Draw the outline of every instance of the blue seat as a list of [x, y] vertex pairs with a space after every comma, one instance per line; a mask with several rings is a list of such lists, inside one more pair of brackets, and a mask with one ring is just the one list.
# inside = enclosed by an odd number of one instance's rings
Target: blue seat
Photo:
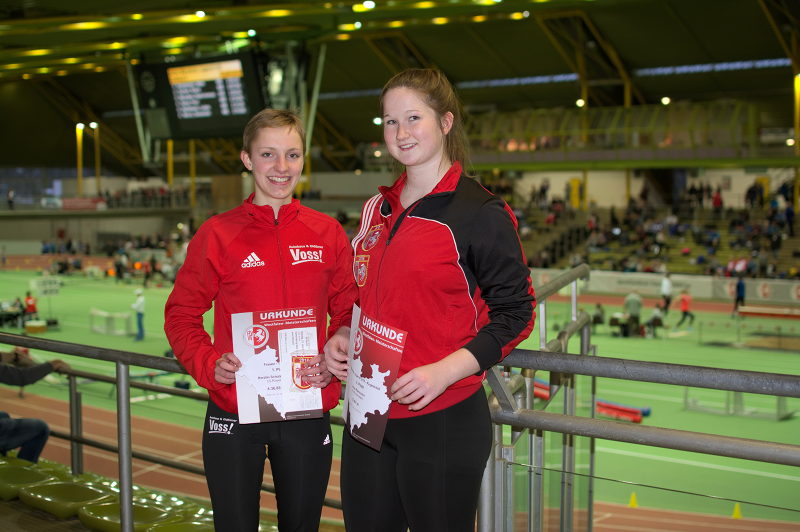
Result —
[[57, 479], [47, 472], [37, 470], [33, 466], [7, 465], [5, 464], [0, 467], [0, 499], [5, 500], [11, 500], [17, 498], [19, 490], [23, 487], [55, 481]]
[[19, 491], [19, 497], [22, 502], [29, 506], [42, 510], [62, 519], [66, 519], [77, 515], [80, 508], [87, 504], [112, 501], [115, 496], [112, 492], [78, 482], [53, 482], [23, 487]]

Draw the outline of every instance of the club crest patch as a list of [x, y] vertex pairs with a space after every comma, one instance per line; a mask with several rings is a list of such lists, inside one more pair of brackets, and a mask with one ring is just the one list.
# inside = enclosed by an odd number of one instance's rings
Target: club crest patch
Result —
[[383, 224], [379, 224], [371, 227], [362, 242], [362, 250], [367, 251], [371, 249], [377, 244], [383, 229]]
[[363, 287], [367, 279], [368, 271], [369, 255], [357, 255], [354, 260], [353, 271], [356, 282], [359, 287]]

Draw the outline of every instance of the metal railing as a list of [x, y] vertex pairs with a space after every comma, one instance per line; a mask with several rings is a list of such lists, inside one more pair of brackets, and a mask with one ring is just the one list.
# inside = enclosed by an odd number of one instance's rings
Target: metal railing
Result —
[[[586, 264], [568, 271], [537, 289], [539, 338], [540, 350], [515, 350], [502, 361], [503, 371], [497, 365], [486, 374], [494, 396], [489, 405], [496, 425], [494, 452], [487, 463], [479, 506], [478, 527], [479, 532], [498, 532], [513, 529], [513, 496], [507, 465], [513, 462], [514, 444], [526, 429], [529, 435], [528, 454], [533, 463], [529, 473], [528, 531], [544, 531], [544, 494], [542, 474], [544, 467], [545, 432], [561, 433], [563, 438], [559, 516], [561, 530], [573, 530], [573, 475], [575, 471], [575, 436], [588, 437], [590, 444], [588, 501], [586, 530], [592, 530], [592, 508], [595, 438], [800, 467], [800, 446], [595, 419], [596, 381], [598, 377], [800, 398], [800, 376], [597, 357], [591, 344], [591, 317], [578, 310], [578, 280], [588, 278], [590, 271]], [[547, 340], [547, 299], [566, 287], [570, 288], [570, 320], [552, 340]], [[564, 415], [533, 409], [534, 372], [538, 370], [551, 372], [551, 383], [560, 382], [542, 408], [546, 409], [558, 394], [562, 395]], [[575, 375], [591, 376], [591, 417], [575, 416], [576, 402]], [[580, 336], [580, 354], [566, 354], [568, 340], [575, 335]], [[503, 445], [502, 425], [512, 426], [512, 445]], [[520, 368], [521, 374], [513, 374], [511, 368]]]
[[[490, 404], [495, 430], [495, 449], [487, 464], [479, 507], [478, 525], [481, 532], [509, 530], [510, 522], [505, 465], [513, 460], [503, 442], [502, 425], [512, 425], [515, 439], [525, 431], [531, 436], [528, 451], [537, 472], [544, 469], [544, 432], [564, 434], [563, 475], [560, 518], [562, 530], [572, 530], [572, 475], [576, 461], [571, 437], [580, 436], [619, 441], [800, 467], [800, 446], [594, 419], [595, 379], [601, 377], [800, 398], [800, 376], [626, 360], [592, 356], [590, 317], [578, 309], [577, 281], [589, 277], [589, 266], [582, 265], [537, 288], [540, 351], [516, 349], [498, 366], [486, 373], [494, 395]], [[131, 445], [130, 387], [202, 400], [207, 400], [207, 394], [148, 383], [131, 381], [129, 371], [131, 365], [165, 372], [186, 373], [177, 360], [123, 351], [0, 332], [0, 343], [116, 363], [116, 377], [111, 377], [69, 369], [70, 434], [53, 431], [53, 436], [71, 440], [71, 464], [74, 472], [83, 472], [82, 449], [84, 445], [119, 453], [121, 525], [124, 532], [133, 531], [132, 494], [132, 457], [192, 473], [203, 474], [202, 468], [134, 450]], [[77, 377], [116, 383], [118, 438], [117, 446], [84, 437], [82, 433], [81, 398], [77, 385]], [[547, 340], [547, 299], [566, 286], [570, 286], [571, 320], [553, 339]], [[554, 387], [548, 405], [561, 393], [564, 415], [533, 409], [533, 377], [536, 370], [550, 371]], [[530, 475], [528, 529], [538, 531], [543, 530], [542, 516], [544, 511], [542, 476], [532, 471]], [[590, 376], [592, 383], [592, 417], [575, 416], [575, 375]], [[580, 354], [566, 354], [568, 339], [580, 334]], [[340, 501], [325, 499], [326, 506], [341, 508]], [[588, 528], [591, 529], [591, 493], [590, 489]], [[261, 488], [274, 493], [274, 486], [263, 484]], [[594, 465], [592, 453], [589, 466], [591, 479]], [[511, 368], [519, 368], [522, 374], [512, 374]], [[341, 419], [332, 418], [333, 423], [341, 424]]]

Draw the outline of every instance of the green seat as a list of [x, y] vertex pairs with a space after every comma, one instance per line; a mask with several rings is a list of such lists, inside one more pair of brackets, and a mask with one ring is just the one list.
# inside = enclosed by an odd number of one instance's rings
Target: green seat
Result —
[[0, 499], [5, 500], [10, 500], [17, 498], [20, 488], [33, 485], [54, 481], [55, 477], [46, 472], [40, 471], [33, 467], [14, 465], [2, 465], [0, 468]]
[[153, 503], [173, 513], [179, 512], [183, 515], [192, 516], [203, 513], [205, 509], [198, 503], [184, 498], [154, 491], [144, 496], [134, 493], [134, 502]]
[[42, 510], [62, 519], [76, 516], [80, 508], [87, 504], [102, 502], [109, 502], [114, 499], [115, 495], [109, 491], [77, 482], [55, 482], [24, 487], [19, 490], [19, 497], [22, 502], [29, 506]]
[[[108, 502], [87, 504], [79, 509], [78, 514], [79, 519], [87, 528], [104, 532], [118, 532], [121, 526], [120, 519], [120, 503], [116, 502]], [[148, 528], [156, 524], [167, 523], [179, 521], [183, 518], [182, 514], [174, 514], [154, 504], [133, 503], [133, 522], [135, 532], [146, 532]]]
[[0, 455], [0, 466], [9, 465], [14, 465], [29, 466], [33, 464], [33, 463], [15, 456], [8, 455], [4, 456]]
[[183, 521], [172, 523], [168, 523], [156, 524], [147, 529], [148, 532], [214, 532], [215, 528], [212, 520], [193, 520], [191, 521]]
[[72, 481], [74, 478], [69, 467], [65, 465], [50, 461], [40, 460], [34, 467], [38, 470], [49, 474], [60, 480], [67, 481]]

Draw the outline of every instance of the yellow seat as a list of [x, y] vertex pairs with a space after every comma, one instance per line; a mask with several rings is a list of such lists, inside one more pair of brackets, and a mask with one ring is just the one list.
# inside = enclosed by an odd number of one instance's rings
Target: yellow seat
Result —
[[[79, 509], [78, 514], [79, 519], [87, 528], [104, 532], [117, 532], [121, 529], [120, 516], [120, 502], [114, 502], [107, 502], [87, 504]], [[146, 532], [152, 525], [180, 521], [183, 517], [182, 513], [173, 514], [163, 508], [153, 504], [133, 503], [133, 524], [135, 532]]]
[[80, 508], [87, 504], [112, 501], [116, 495], [107, 490], [77, 482], [54, 482], [23, 487], [19, 491], [19, 499], [27, 505], [47, 512], [61, 519], [65, 519], [76, 516]]
[[54, 481], [55, 477], [46, 472], [40, 471], [31, 466], [9, 465], [2, 465], [0, 468], [0, 499], [5, 500], [10, 500], [17, 498], [20, 488], [33, 485]]

